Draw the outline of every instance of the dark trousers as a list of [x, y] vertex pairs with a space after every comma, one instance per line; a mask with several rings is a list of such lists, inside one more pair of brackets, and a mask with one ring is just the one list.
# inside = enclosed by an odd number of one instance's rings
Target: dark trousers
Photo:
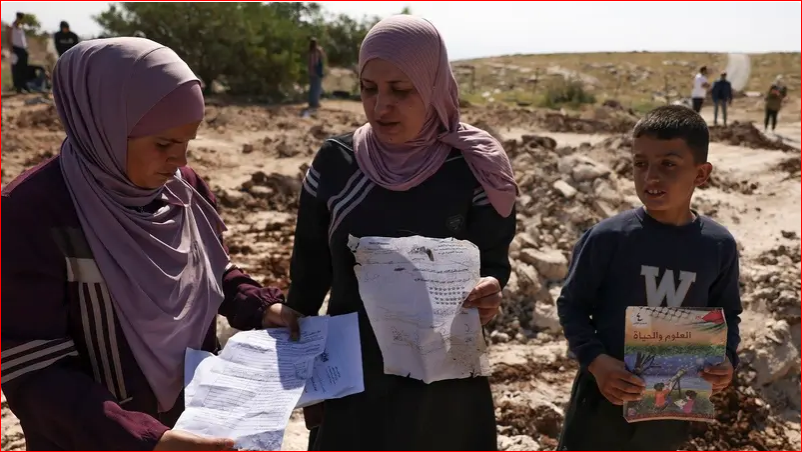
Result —
[[719, 110], [720, 108], [722, 113], [723, 125], [726, 126], [727, 124], [727, 108], [728, 102], [725, 100], [715, 100], [714, 103], [714, 125], [716, 125], [718, 121], [718, 116]]
[[14, 46], [13, 51], [17, 58], [16, 63], [12, 65], [12, 78], [14, 87], [17, 92], [27, 91], [28, 65], [28, 53], [26, 49]]
[[773, 132], [776, 127], [777, 120], [778, 114], [778, 110], [772, 110], [767, 108], [765, 111], [764, 126], [764, 130], [768, 129], [770, 121], [771, 123], [771, 128]]
[[593, 376], [585, 371], [580, 371], [575, 379], [557, 450], [592, 451], [621, 451], [625, 450], [648, 451], [665, 451], [678, 450], [688, 439], [689, 422], [671, 420], [628, 423], [623, 416], [623, 408], [609, 402], [601, 393]]
[[320, 108], [320, 100], [322, 93], [322, 77], [314, 75], [310, 77], [309, 90], [309, 96], [308, 103], [310, 108]]
[[310, 432], [309, 450], [349, 451], [412, 450], [436, 451], [441, 450], [480, 451], [497, 450], [497, 438], [494, 408], [488, 379], [483, 377], [469, 378], [434, 382], [428, 385], [416, 380], [386, 375], [377, 378], [368, 373], [365, 378], [365, 392], [323, 402], [325, 411], [322, 423]]
[[702, 106], [704, 102], [704, 98], [692, 98], [692, 107], [695, 112], [700, 113]]
[[309, 451], [313, 451], [314, 449], [318, 431], [319, 427], [313, 427], [313, 428], [309, 430], [309, 436], [307, 450]]

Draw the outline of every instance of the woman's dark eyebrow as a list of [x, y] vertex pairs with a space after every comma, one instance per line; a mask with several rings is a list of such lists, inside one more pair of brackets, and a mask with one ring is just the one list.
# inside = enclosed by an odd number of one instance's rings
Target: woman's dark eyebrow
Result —
[[[411, 83], [410, 81], [406, 80], [392, 80], [385, 82], [389, 84], [406, 83]], [[377, 83], [369, 79], [363, 78], [362, 81], [365, 82], [375, 84]]]

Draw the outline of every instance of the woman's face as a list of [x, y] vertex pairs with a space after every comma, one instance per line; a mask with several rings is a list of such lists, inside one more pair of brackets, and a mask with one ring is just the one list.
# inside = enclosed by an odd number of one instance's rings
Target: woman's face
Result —
[[157, 189], [164, 185], [170, 178], [174, 176], [178, 168], [187, 165], [187, 150], [188, 142], [196, 137], [200, 122], [198, 121], [169, 129], [154, 135], [128, 139], [126, 173], [130, 181], [137, 186], [146, 189]]
[[422, 98], [409, 78], [396, 66], [386, 60], [378, 59], [373, 59], [364, 66], [361, 76], [361, 97], [365, 113], [378, 139], [386, 144], [400, 144], [412, 140], [419, 134], [425, 121], [427, 110]]

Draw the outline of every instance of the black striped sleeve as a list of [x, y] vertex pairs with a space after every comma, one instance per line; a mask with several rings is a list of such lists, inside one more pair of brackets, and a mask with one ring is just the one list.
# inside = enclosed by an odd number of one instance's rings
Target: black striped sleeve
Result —
[[29, 373], [48, 367], [67, 357], [78, 356], [74, 341], [69, 338], [65, 337], [60, 339], [44, 340], [40, 339], [20, 342], [16, 341], [2, 341], [2, 384], [6, 384]]
[[508, 254], [510, 245], [514, 237], [516, 228], [516, 213], [515, 208], [508, 217], [502, 217], [491, 204], [484, 189], [480, 186], [474, 190], [472, 204], [468, 217], [468, 239], [479, 247], [481, 260], [481, 277], [495, 277], [504, 288], [508, 280], [511, 272], [511, 267]]
[[330, 288], [332, 277], [332, 268], [329, 247], [328, 232], [330, 221], [330, 214], [323, 194], [326, 190], [326, 180], [322, 169], [330, 167], [328, 160], [340, 157], [333, 143], [327, 142], [317, 153], [304, 178], [300, 197], [290, 272], [291, 282], [287, 297], [287, 304], [294, 309], [306, 315], [317, 315]]
[[487, 194], [482, 186], [477, 187], [473, 192], [472, 205], [475, 207], [490, 206], [490, 202], [488, 198]]

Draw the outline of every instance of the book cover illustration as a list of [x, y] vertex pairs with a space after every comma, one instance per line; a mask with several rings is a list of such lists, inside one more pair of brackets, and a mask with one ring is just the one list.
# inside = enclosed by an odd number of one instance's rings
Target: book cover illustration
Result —
[[627, 307], [625, 327], [625, 355], [624, 360], [628, 370], [645, 381], [646, 387], [642, 400], [634, 402], [626, 402], [623, 407], [625, 419], [629, 422], [668, 419], [715, 422], [715, 410], [710, 398], [712, 386], [699, 375], [706, 366], [721, 364], [725, 358], [727, 327], [722, 308], [702, 308], [698, 309], [657, 307]]

